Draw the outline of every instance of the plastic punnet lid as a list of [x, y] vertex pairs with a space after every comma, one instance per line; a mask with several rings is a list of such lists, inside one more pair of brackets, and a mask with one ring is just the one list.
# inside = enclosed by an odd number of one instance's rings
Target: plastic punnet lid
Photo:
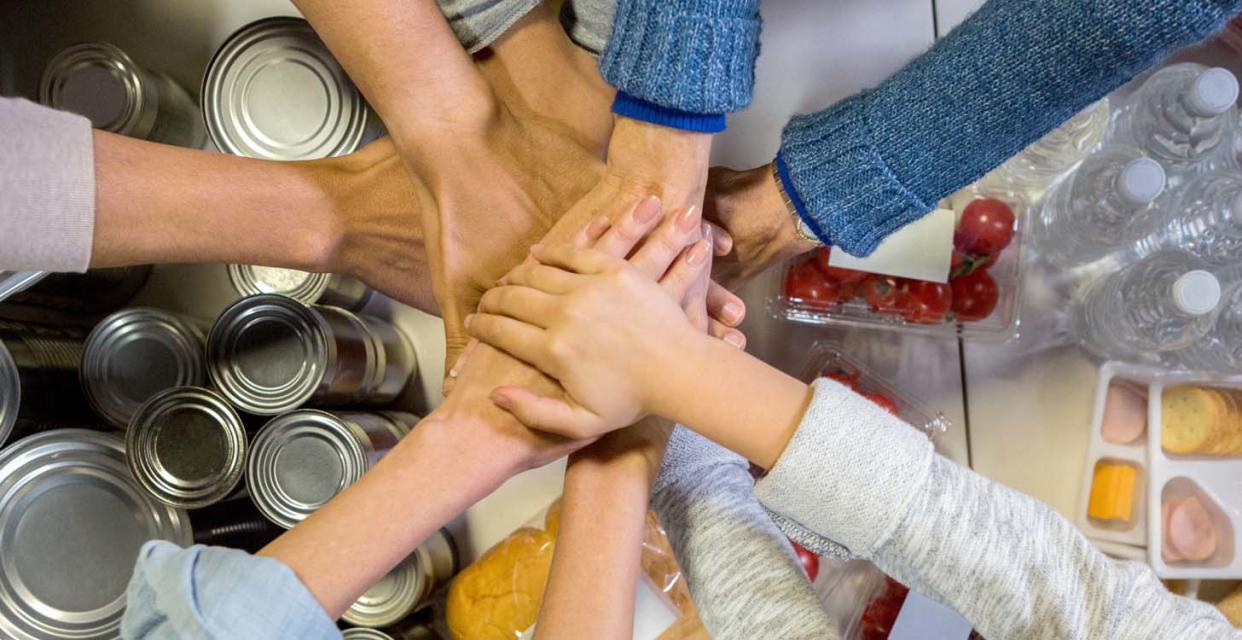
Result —
[[1216, 67], [1204, 71], [1195, 79], [1187, 93], [1187, 104], [1196, 116], [1206, 117], [1218, 115], [1228, 110], [1237, 101], [1239, 90], [1239, 84], [1237, 78], [1227, 69]]
[[1202, 270], [1193, 270], [1182, 275], [1173, 284], [1173, 294], [1174, 302], [1180, 310], [1188, 314], [1197, 316], [1209, 313], [1215, 309], [1221, 298], [1221, 287], [1217, 278], [1209, 272]]
[[1129, 162], [1119, 175], [1117, 187], [1123, 198], [1135, 204], [1143, 205], [1154, 201], [1164, 190], [1166, 183], [1166, 175], [1161, 165], [1157, 162], [1149, 158], [1139, 158]]

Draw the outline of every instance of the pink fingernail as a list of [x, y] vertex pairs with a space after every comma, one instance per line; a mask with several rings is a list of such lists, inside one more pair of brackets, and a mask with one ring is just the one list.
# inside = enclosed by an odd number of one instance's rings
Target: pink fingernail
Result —
[[737, 332], [730, 332], [723, 337], [724, 341], [738, 349], [743, 349], [745, 345], [745, 337], [741, 334]]
[[512, 404], [510, 400], [507, 396], [496, 391], [493, 391], [489, 398], [498, 406], [503, 409], [508, 410], [511, 408]]
[[691, 206], [685, 209], [679, 214], [675, 223], [676, 228], [681, 231], [686, 232], [692, 231], [699, 219], [697, 215], [697, 207]]
[[634, 209], [633, 216], [636, 221], [642, 223], [647, 223], [659, 216], [662, 208], [660, 199], [653, 195], [642, 200]]
[[744, 313], [744, 306], [734, 302], [729, 302], [724, 305], [722, 309], [722, 314], [725, 320], [730, 323], [733, 324], [740, 322]]
[[706, 260], [709, 249], [710, 243], [704, 240], [699, 240], [694, 246], [687, 255], [687, 264], [691, 266], [697, 266]]

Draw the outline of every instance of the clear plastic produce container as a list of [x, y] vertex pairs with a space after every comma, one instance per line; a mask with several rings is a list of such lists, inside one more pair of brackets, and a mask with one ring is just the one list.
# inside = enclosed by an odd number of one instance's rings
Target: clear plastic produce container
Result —
[[[857, 326], [1001, 342], [1017, 336], [1022, 288], [1022, 243], [1029, 206], [1022, 197], [993, 187], [974, 185], [948, 198], [941, 206], [952, 209], [957, 216], [954, 256], [948, 283], [936, 283], [827, 267], [827, 250], [820, 249], [793, 259], [774, 271], [770, 281], [769, 310], [774, 317], [804, 324]], [[1003, 209], [1012, 213], [1011, 229], [991, 221], [1004, 219]], [[980, 228], [992, 229], [980, 234]]]

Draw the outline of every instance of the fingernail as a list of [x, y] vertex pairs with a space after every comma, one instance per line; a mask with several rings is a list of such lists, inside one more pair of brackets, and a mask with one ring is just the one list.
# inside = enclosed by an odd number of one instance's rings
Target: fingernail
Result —
[[587, 230], [587, 236], [593, 239], [597, 238], [603, 234], [607, 229], [609, 225], [609, 220], [606, 216], [602, 216], [595, 219], [589, 226]]
[[681, 231], [686, 232], [693, 231], [694, 225], [698, 222], [697, 209], [694, 205], [685, 209], [679, 214], [675, 223], [676, 228]]
[[702, 238], [714, 243], [713, 235], [712, 226], [704, 221], [701, 225], [701, 236]]
[[712, 237], [714, 245], [717, 255], [727, 255], [731, 250], [733, 246], [733, 239], [726, 233], [714, 233]]
[[490, 395], [490, 399], [498, 406], [503, 409], [508, 410], [510, 409], [512, 405], [508, 397], [498, 392], [494, 391]]
[[741, 321], [743, 315], [745, 310], [743, 306], [734, 302], [727, 302], [722, 309], [722, 315], [725, 321], [731, 324], [735, 324]]
[[706, 260], [710, 245], [710, 243], [704, 240], [699, 240], [692, 248], [688, 254], [687, 259], [687, 263], [691, 266], [696, 266], [702, 263]]
[[661, 213], [661, 202], [659, 198], [653, 195], [642, 200], [636, 207], [633, 213], [634, 219], [641, 223], [646, 223], [655, 219]]
[[723, 337], [724, 341], [738, 349], [743, 349], [745, 345], [745, 337], [738, 332], [729, 332]]
[[463, 325], [467, 328], [469, 327], [475, 316], [475, 314], [469, 314], [464, 318]]

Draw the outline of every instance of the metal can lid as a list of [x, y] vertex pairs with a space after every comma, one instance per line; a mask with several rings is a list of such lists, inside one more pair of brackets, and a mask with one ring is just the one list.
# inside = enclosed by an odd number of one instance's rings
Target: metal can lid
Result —
[[238, 293], [244, 296], [259, 294], [277, 294], [286, 296], [307, 304], [312, 304], [318, 301], [330, 284], [331, 274], [307, 272], [284, 268], [234, 264], [228, 266], [227, 270], [231, 284]]
[[282, 527], [291, 528], [359, 479], [369, 467], [367, 453], [363, 443], [367, 438], [358, 426], [329, 413], [316, 410], [297, 410], [273, 419], [262, 428], [253, 441], [247, 468], [248, 489], [252, 500], [263, 515]]
[[117, 637], [126, 602], [125, 593], [141, 545], [149, 539], [162, 539], [186, 546], [193, 540], [186, 513], [156, 502], [136, 485], [126, 465], [124, 444], [118, 436], [85, 430], [62, 429], [27, 437], [0, 452], [0, 549], [4, 570], [0, 572], [0, 636], [30, 640]]
[[244, 474], [247, 443], [244, 424], [238, 414], [224, 398], [209, 389], [184, 386], [159, 392], [138, 410], [126, 434], [129, 467], [137, 481], [155, 498], [166, 504], [185, 509], [201, 508], [220, 501], [232, 494]]
[[421, 603], [430, 590], [427, 587], [419, 559], [417, 555], [410, 555], [369, 589], [341, 616], [346, 622], [363, 627], [384, 627], [394, 624], [412, 613]]
[[3, 340], [0, 340], [0, 444], [5, 444], [14, 427], [21, 407], [21, 390], [20, 373], [14, 360]]
[[99, 323], [91, 332], [86, 340], [80, 375], [84, 392], [92, 407], [114, 426], [125, 429], [140, 406], [159, 391], [172, 387], [202, 385], [205, 380], [203, 354], [205, 340], [202, 331], [196, 326], [174, 315], [157, 309], [133, 308], [112, 314]]
[[220, 315], [210, 333], [207, 350], [209, 375], [216, 388], [237, 407], [257, 415], [274, 415], [297, 408], [313, 396], [322, 381], [335, 345], [328, 338], [321, 319], [311, 308], [290, 298], [271, 294], [262, 294], [241, 299], [230, 306]]
[[343, 640], [395, 640], [393, 637], [384, 632], [377, 629], [357, 627], [344, 630], [342, 633]]
[[366, 106], [359, 92], [307, 22], [299, 18], [279, 17], [252, 22], [232, 35], [215, 54], [206, 71], [202, 92], [203, 111], [209, 134], [219, 149], [236, 155], [281, 160], [313, 159], [350, 153], [358, 148], [366, 129]]
[[47, 106], [80, 114], [89, 119], [94, 127], [110, 132], [141, 137], [154, 125], [156, 106], [148, 104], [144, 91], [142, 75], [139, 68], [125, 52], [112, 44], [97, 42], [76, 45], [61, 51], [47, 65], [42, 76], [40, 90], [40, 102]]

